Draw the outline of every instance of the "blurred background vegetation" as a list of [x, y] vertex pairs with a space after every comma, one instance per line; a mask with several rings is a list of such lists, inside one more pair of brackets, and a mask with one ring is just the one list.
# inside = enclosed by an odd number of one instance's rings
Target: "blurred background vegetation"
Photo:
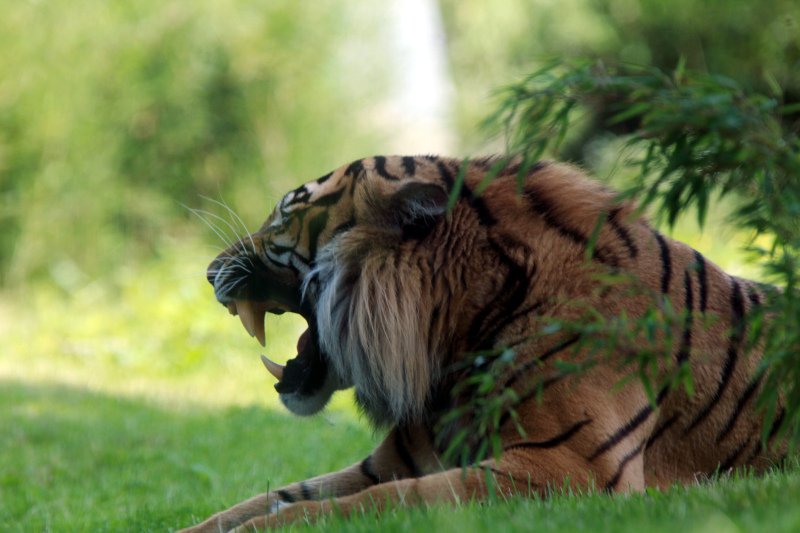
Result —
[[[276, 405], [269, 378], [260, 372], [256, 346], [216, 303], [204, 277], [205, 265], [225, 244], [189, 208], [207, 210], [229, 222], [228, 239], [242, 228], [218, 202], [228, 204], [253, 231], [284, 192], [351, 160], [376, 153], [438, 153], [460, 157], [504, 150], [502, 139], [490, 137], [478, 124], [499, 107], [497, 91], [555, 59], [583, 58], [671, 70], [681, 62], [690, 70], [730, 76], [745, 89], [768, 94], [785, 104], [800, 102], [800, 4], [794, 0], [508, 0], [492, 3], [479, 0], [394, 0], [380, 3], [337, 0], [309, 5], [288, 0], [106, 1], [26, 0], [0, 5], [0, 407], [21, 408], [22, 419], [37, 417], [37, 397], [18, 394], [19, 387], [50, 384], [171, 405]], [[581, 108], [579, 122], [554, 156], [578, 162], [602, 179], [626, 180], [624, 137], [632, 125], [624, 120], [608, 127], [614, 95]], [[750, 237], [726, 223], [727, 205], [715, 204], [702, 234], [690, 216], [671, 231], [732, 272], [758, 276], [738, 247]], [[268, 324], [269, 355], [288, 357], [301, 326], [289, 318], [271, 318]], [[21, 489], [0, 475], [0, 501]], [[24, 430], [7, 443], [8, 449], [29, 441]], [[334, 409], [353, 416], [346, 397], [338, 399]], [[29, 461], [47, 467], [47, 460], [34, 457]], [[787, 115], [785, 127], [798, 130]]]
[[[672, 70], [681, 60], [688, 69], [730, 76], [747, 90], [761, 91], [789, 104], [800, 100], [800, 5], [790, 0], [675, 2], [648, 0], [508, 0], [492, 8], [479, 0], [398, 1], [375, 5], [342, 0], [307, 8], [290, 1], [204, 0], [194, 3], [113, 0], [80, 4], [56, 0], [4, 4], [0, 21], [0, 271], [0, 333], [8, 347], [0, 356], [0, 368], [8, 375], [34, 375], [31, 354], [53, 354], [91, 368], [137, 363], [136, 375], [159, 368], [192, 370], [202, 362], [255, 364], [250, 344], [218, 310], [203, 276], [204, 267], [224, 244], [189, 208], [207, 210], [229, 222], [228, 239], [242, 228], [217, 201], [230, 205], [253, 230], [285, 191], [354, 158], [376, 153], [444, 153], [460, 156], [503, 150], [502, 140], [489, 138], [479, 124], [500, 105], [495, 92], [554, 59], [579, 57]], [[560, 152], [547, 154], [579, 162], [603, 179], [625, 180], [624, 120], [609, 128], [605, 120], [613, 108], [613, 95], [582, 107], [580, 127], [571, 129]], [[673, 232], [734, 272], [758, 275], [735, 246], [748, 238], [725, 224], [726, 207], [717, 205], [703, 234], [691, 220], [681, 221]], [[42, 379], [63, 380], [71, 373], [46, 367]], [[297, 326], [289, 321], [272, 329], [285, 331], [289, 347]]]
[[[688, 68], [731, 76], [746, 88], [779, 94], [787, 103], [800, 100], [800, 6], [792, 0], [675, 2], [648, 0], [509, 0], [490, 8], [478, 0], [392, 2], [367, 7], [351, 1], [327, 2], [309, 10], [288, 1], [201, 0], [188, 7], [179, 2], [89, 2], [81, 5], [57, 0], [5, 4], [0, 21], [0, 248], [0, 282], [11, 289], [33, 282], [59, 286], [67, 293], [126, 267], [162, 257], [166, 249], [195, 240], [219, 245], [215, 238], [184, 206], [209, 208], [202, 195], [229, 203], [253, 228], [285, 190], [354, 158], [374, 153], [447, 150], [456, 156], [496, 150], [477, 125], [497, 104], [491, 93], [554, 58], [586, 57], [673, 69], [682, 58]], [[403, 97], [395, 92], [407, 67], [396, 42], [425, 24], [404, 24], [408, 13], [431, 20], [436, 34], [424, 52], [445, 57], [442, 82], [450, 89], [442, 114], [448, 142], [436, 138], [427, 147], [397, 140], [416, 136], [413, 125], [405, 136], [391, 125], [402, 113], [385, 111]], [[607, 156], [608, 132], [586, 127], [561, 155], [598, 170]], [[593, 114], [602, 117], [605, 102], [597, 102]]]

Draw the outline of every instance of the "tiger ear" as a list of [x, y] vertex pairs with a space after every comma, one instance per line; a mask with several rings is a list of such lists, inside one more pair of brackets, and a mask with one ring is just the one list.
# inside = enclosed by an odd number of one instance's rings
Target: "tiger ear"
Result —
[[421, 182], [412, 182], [405, 185], [392, 195], [389, 202], [390, 215], [395, 225], [403, 231], [404, 236], [419, 238], [423, 237], [432, 230], [439, 219], [447, 211], [448, 199], [448, 194], [444, 188], [438, 184]]

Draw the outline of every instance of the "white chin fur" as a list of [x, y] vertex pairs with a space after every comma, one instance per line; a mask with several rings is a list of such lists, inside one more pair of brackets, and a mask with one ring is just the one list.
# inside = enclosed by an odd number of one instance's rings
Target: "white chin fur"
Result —
[[280, 394], [280, 399], [291, 413], [301, 416], [307, 416], [316, 414], [323, 409], [328, 402], [335, 391], [344, 388], [337, 377], [335, 372], [329, 369], [325, 382], [322, 388], [314, 394], [309, 396], [294, 393]]

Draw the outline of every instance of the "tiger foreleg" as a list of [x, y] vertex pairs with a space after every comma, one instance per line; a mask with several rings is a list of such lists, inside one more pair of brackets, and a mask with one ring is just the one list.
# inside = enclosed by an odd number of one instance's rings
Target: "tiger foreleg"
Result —
[[[483, 477], [494, 474], [476, 469], [461, 470], [457, 469], [417, 478], [399, 480], [379, 484], [352, 495], [320, 501], [304, 501], [279, 509], [272, 513], [254, 518], [235, 530], [238, 533], [266, 530], [300, 522], [311, 523], [326, 515], [332, 514], [346, 517], [359, 514], [372, 512], [379, 513], [391, 508], [442, 503], [456, 503], [464, 501], [485, 499], [488, 491]], [[505, 487], [500, 489], [505, 494]]]
[[253, 518], [280, 512], [287, 507], [293, 507], [306, 500], [315, 500], [339, 497], [358, 492], [374, 484], [378, 476], [372, 470], [371, 461], [372, 455], [363, 461], [342, 470], [284, 486], [272, 491], [255, 496], [213, 516], [198, 525], [182, 530], [182, 533], [217, 533], [231, 530]]
[[212, 516], [200, 524], [182, 531], [186, 533], [216, 533], [229, 531], [255, 518], [281, 514], [289, 509], [300, 509], [305, 505], [313, 508], [316, 501], [328, 501], [361, 492], [371, 487], [381, 485], [385, 481], [402, 479], [411, 476], [418, 476], [439, 468], [426, 429], [421, 427], [393, 429], [386, 439], [364, 460], [340, 471], [319, 476], [303, 481], [291, 484], [251, 498]]
[[[237, 533], [265, 530], [300, 522], [312, 523], [326, 515], [349, 516], [372, 512], [379, 513], [397, 507], [443, 504], [456, 504], [472, 501], [484, 501], [497, 498], [505, 499], [515, 495], [546, 497], [551, 492], [560, 488], [587, 489], [594, 486], [594, 477], [580, 459], [565, 470], [554, 471], [551, 454], [547, 453], [526, 454], [514, 453], [497, 460], [488, 460], [474, 467], [452, 469], [419, 477], [381, 483], [351, 495], [324, 500], [299, 502], [252, 519], [237, 529]], [[555, 465], [562, 467], [570, 464], [572, 453], [568, 452], [555, 459]], [[532, 468], [532, 462], [540, 464], [542, 468]]]

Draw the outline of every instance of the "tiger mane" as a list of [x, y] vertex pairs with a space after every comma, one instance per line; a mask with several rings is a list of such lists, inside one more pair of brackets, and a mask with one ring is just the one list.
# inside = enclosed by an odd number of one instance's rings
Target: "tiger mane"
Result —
[[[761, 471], [785, 458], [789, 447], [781, 432], [789, 411], [779, 390], [773, 419], [763, 417], [756, 400], [768, 385], [763, 370], [764, 338], [757, 338], [751, 317], [765, 326], [774, 289], [731, 275], [687, 245], [658, 232], [644, 220], [636, 206], [568, 165], [543, 161], [529, 167], [499, 159], [458, 160], [431, 156], [376, 156], [351, 163], [287, 193], [267, 225], [246, 240], [220, 253], [206, 272], [219, 302], [240, 316], [247, 332], [263, 339], [260, 318], [271, 309], [299, 311], [310, 326], [298, 339], [298, 355], [283, 367], [263, 357], [284, 405], [299, 416], [319, 412], [336, 389], [355, 387], [357, 401], [375, 426], [391, 426], [386, 437], [365, 459], [339, 471], [290, 484], [245, 501], [208, 519], [192, 531], [199, 533], [264, 528], [316, 518], [335, 510], [347, 515], [367, 508], [486, 500], [490, 494], [549, 497], [555, 485], [579, 492], [599, 488], [612, 493], [695, 482], [698, 475], [716, 475], [737, 467]], [[692, 391], [681, 385], [690, 374]]]
[[[439, 223], [424, 244], [409, 244], [395, 225], [398, 211], [425, 212], [425, 206], [399, 206], [391, 200], [398, 190], [386, 188], [384, 179], [370, 187], [367, 175], [367, 192], [362, 194], [358, 225], [328, 242], [318, 253], [313, 278], [320, 280], [317, 309], [320, 346], [328, 355], [337, 372], [355, 386], [358, 401], [376, 424], [424, 419], [431, 399], [442, 377], [444, 360], [453, 351], [452, 332], [460, 330], [457, 324], [441, 324], [448, 316], [465, 315], [459, 287], [466, 272], [481, 273], [486, 256], [469, 249], [457, 255], [452, 253], [453, 238], [479, 242], [487, 236], [475, 208], [484, 198], [469, 194], [486, 172], [480, 165], [471, 164], [466, 175], [463, 198], [449, 215], [434, 217]], [[588, 235], [601, 217], [615, 208], [619, 217], [628, 216], [633, 207], [617, 202], [613, 193], [582, 176], [573, 166], [552, 164], [540, 167], [534, 177], [525, 182], [523, 195], [535, 195], [546, 211], [540, 214], [544, 220], [569, 212], [578, 229]], [[519, 204], [520, 197], [512, 169], [499, 177], [486, 191], [484, 201], [506, 205]], [[527, 233], [533, 228], [528, 217], [511, 217], [516, 226], [507, 228], [510, 233]], [[441, 182], [441, 167], [428, 173], [429, 182]], [[546, 226], [536, 230], [546, 234], [565, 230]], [[452, 174], [458, 170], [452, 160]], [[461, 346], [469, 351], [476, 346]], [[435, 267], [438, 254], [441, 260]]]
[[326, 280], [319, 295], [317, 315], [321, 347], [328, 355], [340, 376], [348, 376], [356, 387], [358, 401], [377, 425], [417, 417], [424, 413], [429, 392], [441, 372], [436, 358], [428, 357], [431, 311], [426, 304], [428, 297], [423, 292], [418, 272], [412, 272], [409, 265], [395, 261], [391, 250], [374, 244], [387, 238], [378, 231], [359, 228], [337, 239], [322, 250], [317, 259], [317, 269], [320, 280]]

